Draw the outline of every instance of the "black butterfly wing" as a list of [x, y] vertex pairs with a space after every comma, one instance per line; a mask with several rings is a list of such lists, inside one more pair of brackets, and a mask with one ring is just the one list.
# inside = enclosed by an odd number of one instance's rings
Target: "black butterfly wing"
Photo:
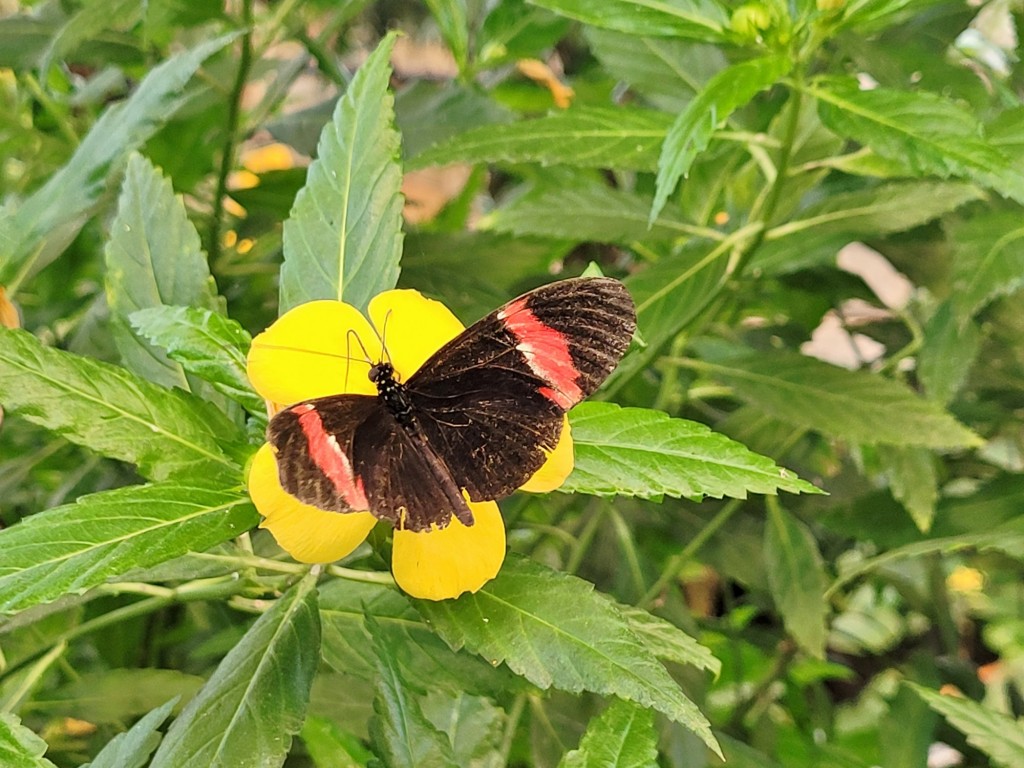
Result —
[[472, 500], [498, 499], [514, 491], [539, 469], [559, 438], [565, 411], [593, 392], [613, 370], [629, 346], [636, 324], [634, 304], [622, 283], [609, 278], [578, 278], [553, 283], [519, 297], [470, 327], [432, 356], [405, 385], [419, 427], [430, 446], [447, 467], [456, 485], [466, 489]]
[[279, 476], [283, 488], [301, 501], [327, 511], [344, 512], [369, 510], [378, 518], [388, 520], [397, 527], [420, 531], [437, 524], [442, 527], [449, 523], [453, 515], [467, 524], [473, 524], [472, 516], [460, 491], [429, 444], [420, 436], [405, 429], [375, 396], [337, 395], [302, 402], [282, 411], [272, 419], [268, 428], [268, 438], [276, 452]]
[[403, 388], [412, 414], [401, 423], [379, 396], [339, 395], [302, 402], [285, 409], [271, 420], [267, 435], [276, 452], [282, 487], [299, 500], [325, 510], [341, 512], [367, 510], [401, 528], [417, 531], [448, 524], [453, 516], [470, 525], [473, 519], [460, 488], [476, 501], [503, 498], [524, 483], [542, 464], [561, 433], [564, 412], [595, 390], [623, 356], [635, 329], [635, 310], [622, 283], [604, 278], [583, 278], [558, 282], [521, 296], [470, 327], [432, 356]]
[[268, 424], [267, 436], [276, 454], [279, 476], [283, 489], [301, 501], [327, 511], [346, 512], [368, 510], [369, 505], [363, 478], [357, 473], [353, 459], [353, 444], [356, 434], [380, 407], [376, 396], [338, 395], [298, 403], [276, 414]]

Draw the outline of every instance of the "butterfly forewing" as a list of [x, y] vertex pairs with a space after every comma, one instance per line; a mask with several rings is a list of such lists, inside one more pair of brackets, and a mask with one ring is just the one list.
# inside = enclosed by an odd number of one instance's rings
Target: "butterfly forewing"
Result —
[[560, 435], [563, 413], [596, 389], [617, 364], [628, 347], [635, 328], [635, 310], [627, 291], [619, 281], [601, 278], [580, 278], [547, 285], [516, 299], [474, 324], [431, 357], [407, 383], [407, 390], [428, 438], [451, 469], [454, 480], [476, 500], [501, 498], [518, 488], [541, 466]]
[[634, 306], [620, 282], [604, 278], [581, 278], [554, 283], [521, 296], [476, 323], [439, 350], [394, 394], [395, 379], [385, 380], [392, 389], [392, 398], [340, 395], [293, 405], [272, 419], [267, 435], [276, 450], [282, 486], [300, 500], [326, 510], [342, 512], [365, 509], [410, 531], [448, 525], [453, 515], [469, 525], [473, 521], [461, 489], [474, 501], [502, 498], [518, 488], [541, 466], [559, 438], [565, 412], [596, 389], [612, 371], [628, 347], [636, 326]]

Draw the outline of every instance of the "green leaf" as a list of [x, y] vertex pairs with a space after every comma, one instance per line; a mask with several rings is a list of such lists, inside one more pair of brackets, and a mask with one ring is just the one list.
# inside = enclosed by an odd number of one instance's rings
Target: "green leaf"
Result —
[[998, 148], [984, 140], [980, 125], [974, 116], [945, 97], [921, 91], [907, 92], [881, 88], [861, 91], [846, 81], [829, 83], [827, 87], [815, 87], [809, 92], [819, 100], [819, 113], [823, 122], [835, 132], [869, 147], [881, 156], [902, 162], [909, 173], [917, 176], [966, 177], [1016, 200], [1024, 202], [1024, 177]]
[[469, 44], [469, 28], [465, 0], [426, 0], [426, 4], [434, 18], [443, 37], [452, 53], [460, 73], [465, 70], [468, 62]]
[[375, 294], [394, 287], [398, 277], [402, 238], [401, 168], [398, 163], [400, 140], [394, 128], [393, 97], [387, 90], [391, 71], [388, 61], [395, 39], [394, 33], [385, 38], [358, 71], [321, 134], [317, 158], [309, 167], [306, 186], [299, 192], [289, 219], [284, 224], [284, 263], [281, 270], [280, 308], [283, 312], [299, 304], [316, 299], [343, 300], [363, 311]]
[[714, 245], [701, 242], [665, 258], [629, 276], [625, 282], [636, 303], [638, 330], [647, 347], [626, 356], [605, 385], [605, 392], [612, 393], [627, 380], [648, 368], [661, 353], [662, 349], [702, 312], [718, 296], [725, 285], [730, 252], [734, 245], [726, 241]]
[[387, 768], [447, 768], [457, 765], [449, 739], [425, 717], [416, 695], [423, 692], [410, 689], [397, 662], [399, 650], [386, 637], [375, 632], [373, 618], [368, 618], [368, 625], [374, 637], [373, 647], [377, 662], [378, 679], [374, 701], [374, 716], [370, 723], [370, 733], [374, 750]]
[[6, 768], [56, 768], [53, 763], [43, 757], [47, 749], [45, 741], [23, 725], [17, 716], [9, 712], [0, 712], [0, 763]]
[[569, 692], [589, 691], [607, 695], [611, 694], [655, 709], [691, 729], [717, 754], [719, 749], [705, 717], [684, 694], [610, 601], [594, 591], [592, 585], [572, 576], [550, 570], [525, 558], [511, 555], [496, 578], [476, 593], [443, 602], [415, 601], [418, 609], [452, 648], [466, 647], [494, 664], [505, 662], [512, 670], [543, 690], [553, 686]]
[[236, 427], [211, 404], [180, 390], [168, 390], [138, 378], [122, 368], [43, 346], [33, 336], [20, 330], [0, 329], [0, 404], [26, 418], [100, 454], [136, 464], [142, 476], [159, 481], [173, 476], [219, 478], [236, 482], [242, 472], [237, 462], [225, 453], [221, 446], [242, 440]]
[[965, 734], [969, 743], [991, 758], [996, 765], [1014, 768], [1024, 765], [1024, 722], [968, 699], [946, 695], [913, 683], [907, 682], [931, 707], [945, 717], [952, 725]]
[[571, 412], [571, 425], [576, 458], [575, 469], [560, 490], [598, 495], [629, 495], [643, 498], [680, 497], [746, 498], [748, 493], [775, 494], [779, 489], [797, 493], [818, 493], [817, 489], [767, 458], [751, 452], [744, 446], [699, 423], [670, 417], [664, 412], [639, 408], [621, 408], [613, 403], [582, 403]]
[[328, 665], [343, 673], [369, 679], [374, 679], [377, 673], [374, 640], [366, 628], [366, 615], [373, 616], [377, 635], [386, 635], [391, 646], [399, 649], [403, 678], [419, 688], [460, 692], [495, 694], [515, 687], [516, 679], [505, 670], [497, 669], [475, 656], [453, 652], [425, 623], [406, 597], [394, 589], [383, 585], [336, 580], [321, 586], [320, 607], [323, 630], [323, 656]]
[[259, 518], [240, 493], [197, 483], [170, 481], [160, 484], [130, 487], [83, 496], [72, 504], [46, 510], [0, 532], [0, 612], [12, 612], [74, 592], [81, 592], [137, 566], [153, 565], [193, 550], [202, 551], [253, 527]]
[[88, 713], [89, 721], [98, 724], [114, 724], [128, 722], [154, 708], [171, 696], [185, 700], [190, 699], [203, 684], [203, 678], [173, 669], [143, 668], [121, 668], [98, 671], [87, 671], [73, 681], [57, 689], [48, 695], [45, 701], [37, 702], [36, 706], [50, 716], [74, 716]]
[[448, 737], [454, 757], [453, 765], [480, 768], [502, 768], [507, 764], [502, 759], [500, 750], [507, 720], [504, 710], [494, 704], [489, 698], [469, 695], [461, 692], [452, 694], [436, 691], [430, 691], [421, 701], [423, 713], [434, 726]]
[[412, 164], [413, 168], [456, 163], [513, 163], [538, 162], [544, 165], [566, 165], [585, 168], [610, 168], [644, 170], [655, 170], [657, 163], [657, 153], [670, 124], [670, 118], [661, 112], [632, 108], [578, 107], [544, 117], [501, 125], [489, 125], [470, 130], [417, 156]]
[[0, 282], [13, 291], [26, 278], [56, 259], [77, 233], [105, 189], [108, 176], [118, 169], [130, 151], [139, 147], [163, 125], [187, 100], [185, 86], [204, 61], [237, 37], [239, 33], [232, 33], [209, 41], [181, 53], [152, 69], [127, 100], [108, 109], [92, 127], [67, 164], [31, 195], [5, 223], [0, 218], [0, 227], [15, 235], [13, 247], [0, 262]]
[[721, 672], [721, 662], [713, 656], [711, 651], [699, 643], [675, 625], [638, 607], [616, 604], [617, 608], [627, 620], [631, 629], [658, 658], [685, 665], [691, 665], [709, 671], [716, 676]]
[[981, 346], [982, 334], [976, 322], [970, 319], [959, 320], [951, 299], [940, 305], [926, 325], [924, 331], [924, 340], [918, 356], [917, 374], [930, 399], [947, 405], [952, 400], [965, 382]]
[[129, 159], [116, 216], [111, 226], [111, 236], [105, 249], [107, 299], [114, 321], [115, 341], [127, 368], [149, 380], [167, 387], [190, 388], [180, 365], [170, 360], [161, 352], [132, 334], [127, 325], [127, 317], [137, 310], [165, 305], [176, 305], [217, 308], [216, 290], [197, 232], [188, 217], [181, 199], [174, 194], [171, 184], [146, 158], [133, 153]]
[[926, 8], [937, 4], [939, 0], [862, 0], [855, 3], [851, 3], [843, 7], [844, 17], [842, 21], [842, 28], [851, 28], [862, 35], [871, 31], [881, 29], [892, 24], [896, 18], [908, 15], [915, 10]]
[[764, 553], [768, 584], [787, 631], [804, 651], [817, 658], [824, 658], [828, 605], [824, 597], [828, 581], [816, 542], [807, 526], [783, 509], [778, 503], [770, 501], [768, 505], [768, 518], [765, 534]]
[[648, 218], [652, 222], [657, 218], [680, 179], [687, 174], [695, 157], [708, 146], [714, 130], [731, 116], [736, 110], [750, 102], [757, 93], [773, 85], [791, 69], [792, 61], [788, 56], [768, 56], [735, 64], [715, 75], [680, 114], [670, 129], [662, 148], [658, 164], [655, 200]]
[[142, 768], [148, 763], [150, 755], [157, 747], [162, 737], [158, 730], [170, 715], [177, 701], [176, 697], [155, 709], [142, 718], [127, 732], [119, 734], [109, 741], [90, 763], [81, 768]]
[[905, 508], [920, 531], [925, 534], [930, 530], [935, 514], [938, 497], [938, 481], [935, 464], [935, 459], [931, 451], [924, 448], [912, 446], [884, 446], [879, 446], [879, 457], [888, 476], [890, 488], [893, 495]]
[[[583, 32], [592, 52], [608, 72], [626, 83], [653, 105], [668, 113], [678, 114], [713, 75], [726, 66], [727, 60], [718, 46], [697, 44], [684, 40], [667, 38], [643, 37], [587, 27]], [[668, 131], [669, 121], [662, 136]]]
[[[936, 739], [936, 728], [939, 718], [918, 695], [906, 686], [901, 686], [889, 702], [888, 711], [880, 717], [878, 740], [880, 754], [885, 755], [885, 768], [921, 768], [931, 745]], [[910, 674], [920, 670], [920, 674], [930, 677], [935, 674], [933, 660], [922, 654], [912, 661], [911, 665], [918, 659], [922, 660]]]
[[282, 764], [289, 749], [293, 735], [299, 731], [304, 720], [312, 683], [320, 657], [320, 627], [317, 610], [316, 576], [308, 575], [280, 598], [256, 622], [224, 658], [201, 691], [175, 720], [153, 759], [151, 768], [179, 768], [192, 765], [213, 768], [237, 768], [241, 766], [276, 768]]
[[310, 715], [306, 719], [300, 735], [313, 762], [319, 768], [363, 768], [373, 756], [355, 736], [342, 730], [336, 723], [325, 717]]
[[936, 404], [918, 396], [902, 384], [865, 371], [849, 371], [796, 353], [758, 353], [730, 358], [724, 364], [698, 363], [699, 367], [734, 388], [739, 397], [777, 419], [847, 440], [870, 444], [916, 445], [934, 448], [959, 448], [979, 445], [979, 438]]
[[650, 198], [633, 193], [602, 186], [591, 185], [574, 188], [561, 187], [537, 189], [513, 200], [481, 218], [477, 224], [481, 229], [512, 233], [518, 236], [536, 236], [561, 239], [568, 237], [574, 240], [628, 244], [635, 241], [688, 237], [706, 231], [675, 214], [663, 214], [648, 226]]
[[601, 715], [590, 722], [578, 748], [567, 753], [559, 763], [559, 768], [604, 768], [611, 766], [618, 768], [657, 768], [657, 741], [654, 725], [653, 711], [619, 699], [614, 699]]
[[1003, 211], [990, 210], [952, 226], [950, 234], [955, 254], [953, 280], [952, 305], [961, 323], [972, 317], [996, 297], [1013, 293], [1024, 286], [1024, 228], [1021, 210]]
[[246, 373], [246, 357], [251, 341], [250, 335], [239, 323], [211, 310], [184, 306], [160, 306], [133, 312], [129, 319], [136, 331], [155, 345], [166, 350], [169, 357], [180, 364], [187, 371], [210, 383], [215, 389], [244, 406], [251, 413], [258, 416], [266, 416], [265, 402], [252, 388]]
[[725, 40], [728, 21], [720, 5], [706, 0], [605, 0], [599, 4], [586, 0], [528, 0], [532, 4], [590, 25], [636, 35], [678, 37], [713, 42]]
[[868, 189], [830, 195], [824, 200], [801, 211], [797, 217], [768, 231], [765, 237], [766, 242], [781, 241], [776, 244], [783, 247], [783, 240], [793, 251], [798, 251], [809, 230], [819, 234], [838, 233], [875, 237], [886, 234], [900, 232], [919, 226], [954, 210], [967, 203], [981, 198], [982, 193], [975, 185], [961, 182], [940, 182], [928, 180], [895, 182]]
[[53, 61], [62, 59], [74, 52], [79, 45], [109, 29], [112, 19], [116, 19], [123, 28], [130, 28], [137, 23], [141, 7], [132, 0], [109, 0], [103, 1], [86, 2], [74, 13], [63, 22], [53, 35], [39, 65], [41, 80], [46, 81]]

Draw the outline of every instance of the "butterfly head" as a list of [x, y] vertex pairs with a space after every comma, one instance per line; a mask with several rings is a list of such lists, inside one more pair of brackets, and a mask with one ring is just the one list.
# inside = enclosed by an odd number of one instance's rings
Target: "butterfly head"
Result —
[[388, 362], [383, 361], [371, 366], [368, 373], [368, 377], [370, 381], [379, 386], [383, 383], [394, 379], [394, 369], [392, 364]]

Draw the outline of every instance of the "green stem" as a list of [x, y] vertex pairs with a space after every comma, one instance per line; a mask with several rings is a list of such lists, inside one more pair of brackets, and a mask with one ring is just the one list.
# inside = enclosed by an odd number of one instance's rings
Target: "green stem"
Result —
[[734, 733], [739, 730], [747, 716], [771, 690], [776, 682], [786, 674], [789, 665], [796, 656], [797, 650], [796, 645], [789, 641], [784, 641], [772, 667], [768, 673], [745, 700], [736, 706], [723, 730]]
[[241, 120], [241, 104], [252, 61], [252, 33], [253, 19], [252, 6], [253, 0], [242, 0], [242, 25], [245, 30], [240, 40], [241, 49], [238, 68], [228, 103], [227, 135], [224, 143], [214, 199], [208, 239], [209, 262], [215, 264], [219, 260], [225, 213], [228, 177], [234, 165], [236, 150], [239, 140], [239, 128]]
[[656, 600], [670, 583], [675, 580], [693, 557], [725, 524], [742, 507], [742, 501], [738, 499], [732, 499], [724, 505], [715, 515], [687, 545], [667, 562], [660, 576], [646, 593], [639, 603], [640, 607], [649, 608]]
[[581, 565], [606, 514], [606, 506], [602, 504], [592, 514], [574, 543], [572, 551], [565, 566], [565, 571], [571, 574], [575, 574]]
[[960, 642], [959, 632], [952, 614], [952, 607], [949, 597], [944, 570], [942, 566], [943, 560], [941, 555], [933, 554], [927, 558], [926, 564], [932, 603], [932, 608], [942, 647], [942, 654], [955, 658], [959, 650]]
[[499, 758], [496, 765], [507, 765], [518, 726], [528, 700], [527, 693], [519, 693], [513, 701], [512, 705], [508, 710], [505, 727], [503, 731], [501, 743], [499, 749]]
[[743, 273], [763, 241], [787, 180], [791, 161], [793, 148], [799, 128], [803, 99], [803, 90], [798, 87], [791, 90], [791, 100], [788, 118], [776, 168], [775, 176], [759, 210], [752, 211], [752, 217], [760, 220], [762, 226], [739, 256], [734, 265], [733, 273], [734, 279]]
[[42, 677], [58, 659], [62, 657], [67, 648], [65, 640], [57, 643], [29, 669], [27, 673], [17, 684], [13, 689], [7, 692], [0, 707], [0, 712], [15, 712], [19, 710], [22, 703], [31, 693], [33, 689]]
[[609, 515], [622, 549], [627, 567], [637, 595], [644, 595], [644, 581], [643, 572], [631, 530], [619, 512], [615, 507], [610, 507]]
[[81, 140], [74, 130], [66, 115], [60, 110], [33, 75], [25, 74], [22, 79], [28, 90], [44, 110], [53, 120], [61, 134], [68, 140], [72, 147], [77, 148]]

